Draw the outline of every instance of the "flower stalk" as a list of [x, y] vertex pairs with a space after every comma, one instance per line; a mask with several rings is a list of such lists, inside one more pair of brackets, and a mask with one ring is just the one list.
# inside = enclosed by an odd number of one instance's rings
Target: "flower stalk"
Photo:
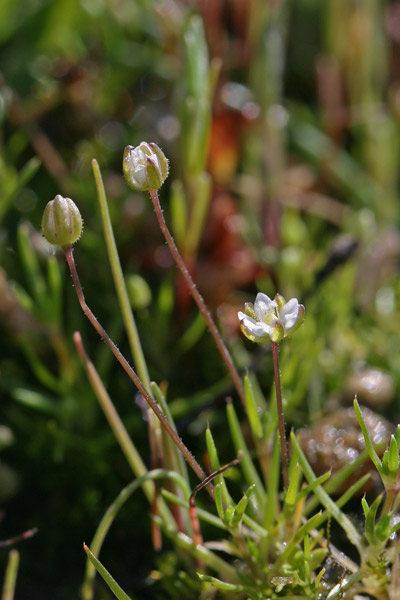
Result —
[[160, 148], [154, 143], [141, 142], [137, 147], [127, 146], [124, 151], [123, 162], [123, 172], [127, 184], [136, 191], [148, 191], [151, 197], [159, 224], [174, 259], [183, 276], [188, 288], [206, 322], [231, 377], [245, 409], [246, 405], [244, 388], [241, 378], [233, 363], [231, 356], [221, 337], [212, 317], [188, 270], [165, 221], [158, 197], [158, 191], [167, 178], [169, 169], [168, 160]]
[[[64, 250], [67, 262], [73, 281], [79, 302], [84, 313], [100, 336], [110, 349], [129, 377], [158, 418], [162, 426], [174, 442], [198, 477], [202, 480], [206, 478], [206, 474], [177, 433], [168, 421], [159, 406], [147, 391], [144, 385], [134, 370], [104, 329], [86, 303], [73, 255], [73, 250], [72, 246], [64, 246]], [[208, 486], [208, 490], [211, 496], [213, 496], [213, 486]]]
[[279, 351], [277, 342], [272, 342], [272, 348], [274, 371], [276, 396], [279, 436], [281, 450], [282, 470], [283, 482], [286, 490], [288, 487], [288, 456], [287, 443], [285, 431], [284, 414], [283, 409], [279, 362]]
[[160, 203], [157, 190], [149, 190], [157, 218], [162, 232], [166, 240], [172, 255], [187, 284], [191, 294], [204, 318], [233, 382], [235, 387], [244, 407], [246, 406], [244, 387], [240, 376], [234, 364], [230, 354], [223, 340], [207, 307], [203, 298], [193, 280], [177, 247], [166, 223]]
[[288, 457], [283, 408], [280, 376], [278, 343], [283, 339], [293, 334], [301, 326], [304, 321], [305, 307], [294, 297], [287, 302], [280, 294], [276, 294], [273, 300], [260, 291], [257, 295], [254, 303], [246, 302], [244, 312], [239, 312], [238, 316], [243, 334], [250, 340], [257, 343], [272, 342], [272, 348], [276, 394], [279, 436], [281, 452], [282, 472], [284, 488], [288, 489]]

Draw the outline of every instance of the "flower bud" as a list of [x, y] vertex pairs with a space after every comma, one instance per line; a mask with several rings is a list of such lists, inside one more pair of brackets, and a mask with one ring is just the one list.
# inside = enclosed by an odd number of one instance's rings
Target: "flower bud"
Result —
[[54, 199], [47, 204], [42, 217], [41, 226], [43, 234], [49, 243], [63, 247], [72, 245], [78, 240], [82, 232], [83, 222], [80, 212], [75, 203], [69, 198], [65, 198], [58, 194]]
[[128, 146], [124, 149], [123, 162], [123, 171], [126, 181], [130, 187], [137, 191], [148, 191], [157, 190], [162, 186], [168, 175], [168, 160], [160, 148], [154, 143], [141, 142], [138, 147]]

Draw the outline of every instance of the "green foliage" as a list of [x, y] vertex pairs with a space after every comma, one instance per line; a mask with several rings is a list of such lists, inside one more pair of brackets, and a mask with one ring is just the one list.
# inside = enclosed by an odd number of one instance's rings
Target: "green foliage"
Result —
[[[361, 406], [369, 401], [394, 424], [398, 419], [398, 392], [400, 383], [399, 183], [398, 47], [391, 3], [328, 0], [324, 2], [225, 2], [224, 11], [215, 3], [169, 1], [3, 1], [0, 5], [0, 299], [0, 428], [12, 437], [0, 447], [0, 497], [4, 514], [2, 540], [38, 524], [40, 535], [21, 544], [20, 596], [74, 598], [83, 569], [81, 547], [112, 500], [89, 552], [85, 598], [108, 598], [109, 590], [93, 585], [96, 567], [118, 597], [127, 597], [99, 562], [98, 554], [129, 593], [141, 598], [328, 599], [364, 596], [391, 599], [399, 596], [398, 565], [400, 426], [377, 446]], [[287, 487], [280, 480], [281, 456], [272, 360], [268, 348], [255, 349], [240, 336], [236, 314], [258, 291], [298, 298], [306, 307], [305, 325], [279, 349], [286, 428], [318, 425], [322, 416], [352, 398], [366, 448], [348, 446], [343, 463], [318, 464], [312, 456], [327, 444], [316, 433], [306, 448], [292, 432]], [[217, 475], [195, 502], [203, 540], [198, 541], [189, 504], [190, 490], [197, 484], [182, 456], [82, 315], [61, 256], [41, 238], [40, 219], [45, 205], [56, 193], [74, 199], [85, 219], [85, 233], [74, 251], [87, 302], [130, 362], [176, 432], [212, 472], [238, 454], [241, 464]], [[161, 190], [161, 203], [184, 260], [204, 295], [244, 381], [245, 398], [242, 407], [201, 315], [197, 314], [160, 238], [149, 199], [124, 187], [121, 171], [123, 147], [144, 140], [157, 143], [169, 158], [171, 175]], [[16, 553], [0, 555], [0, 567], [5, 574], [4, 597], [13, 598], [17, 567]], [[151, 538], [155, 546], [166, 545], [155, 569]], [[372, 385], [366, 374], [373, 367], [376, 375]], [[144, 498], [130, 494], [141, 487]], [[373, 486], [380, 479], [384, 491]]]

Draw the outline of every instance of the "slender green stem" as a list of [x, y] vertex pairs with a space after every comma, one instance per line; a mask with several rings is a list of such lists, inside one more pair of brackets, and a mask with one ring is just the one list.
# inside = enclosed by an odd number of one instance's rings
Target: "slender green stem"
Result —
[[280, 376], [278, 343], [272, 341], [272, 347], [274, 371], [276, 395], [277, 404], [278, 424], [281, 451], [282, 469], [283, 480], [285, 489], [288, 487], [288, 455], [285, 431], [284, 415], [283, 411], [282, 396]]
[[108, 255], [120, 306], [134, 362], [139, 376], [149, 394], [152, 395], [148, 370], [130, 303], [122, 270], [117, 249], [111, 222], [105, 190], [101, 174], [100, 168], [97, 161], [93, 159], [92, 164], [96, 185]]
[[2, 592], [1, 600], [13, 600], [15, 591], [16, 584], [19, 565], [19, 552], [14, 549], [10, 551], [7, 565], [3, 587]]
[[215, 324], [203, 298], [197, 288], [182, 258], [166, 223], [156, 190], [151, 190], [150, 194], [158, 221], [163, 234], [166, 240], [172, 255], [188, 286], [189, 290], [206, 322], [224, 362], [226, 366], [245, 409], [246, 409], [246, 404], [244, 388], [241, 378], [233, 363], [231, 356]]
[[[169, 423], [159, 406], [147, 391], [144, 385], [139, 377], [104, 329], [86, 303], [73, 255], [73, 250], [71, 246], [66, 246], [64, 250], [68, 266], [70, 270], [73, 281], [79, 302], [83, 311], [93, 326], [110, 349], [129, 377], [158, 418], [162, 426], [169, 435], [181, 452], [197, 476], [202, 480], [207, 476], [201, 467], [177, 433]], [[207, 488], [213, 498], [214, 489], [211, 484]]]

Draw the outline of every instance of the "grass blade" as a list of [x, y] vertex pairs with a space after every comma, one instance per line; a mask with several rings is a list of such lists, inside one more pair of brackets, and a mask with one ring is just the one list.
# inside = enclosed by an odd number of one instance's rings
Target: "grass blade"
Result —
[[19, 552], [14, 549], [10, 551], [7, 565], [2, 593], [1, 600], [13, 600], [15, 591], [17, 577], [19, 565]]
[[107, 584], [110, 589], [116, 597], [120, 600], [132, 600], [124, 591], [98, 559], [95, 556], [90, 550], [88, 546], [83, 542], [83, 547], [86, 554], [91, 562]]

